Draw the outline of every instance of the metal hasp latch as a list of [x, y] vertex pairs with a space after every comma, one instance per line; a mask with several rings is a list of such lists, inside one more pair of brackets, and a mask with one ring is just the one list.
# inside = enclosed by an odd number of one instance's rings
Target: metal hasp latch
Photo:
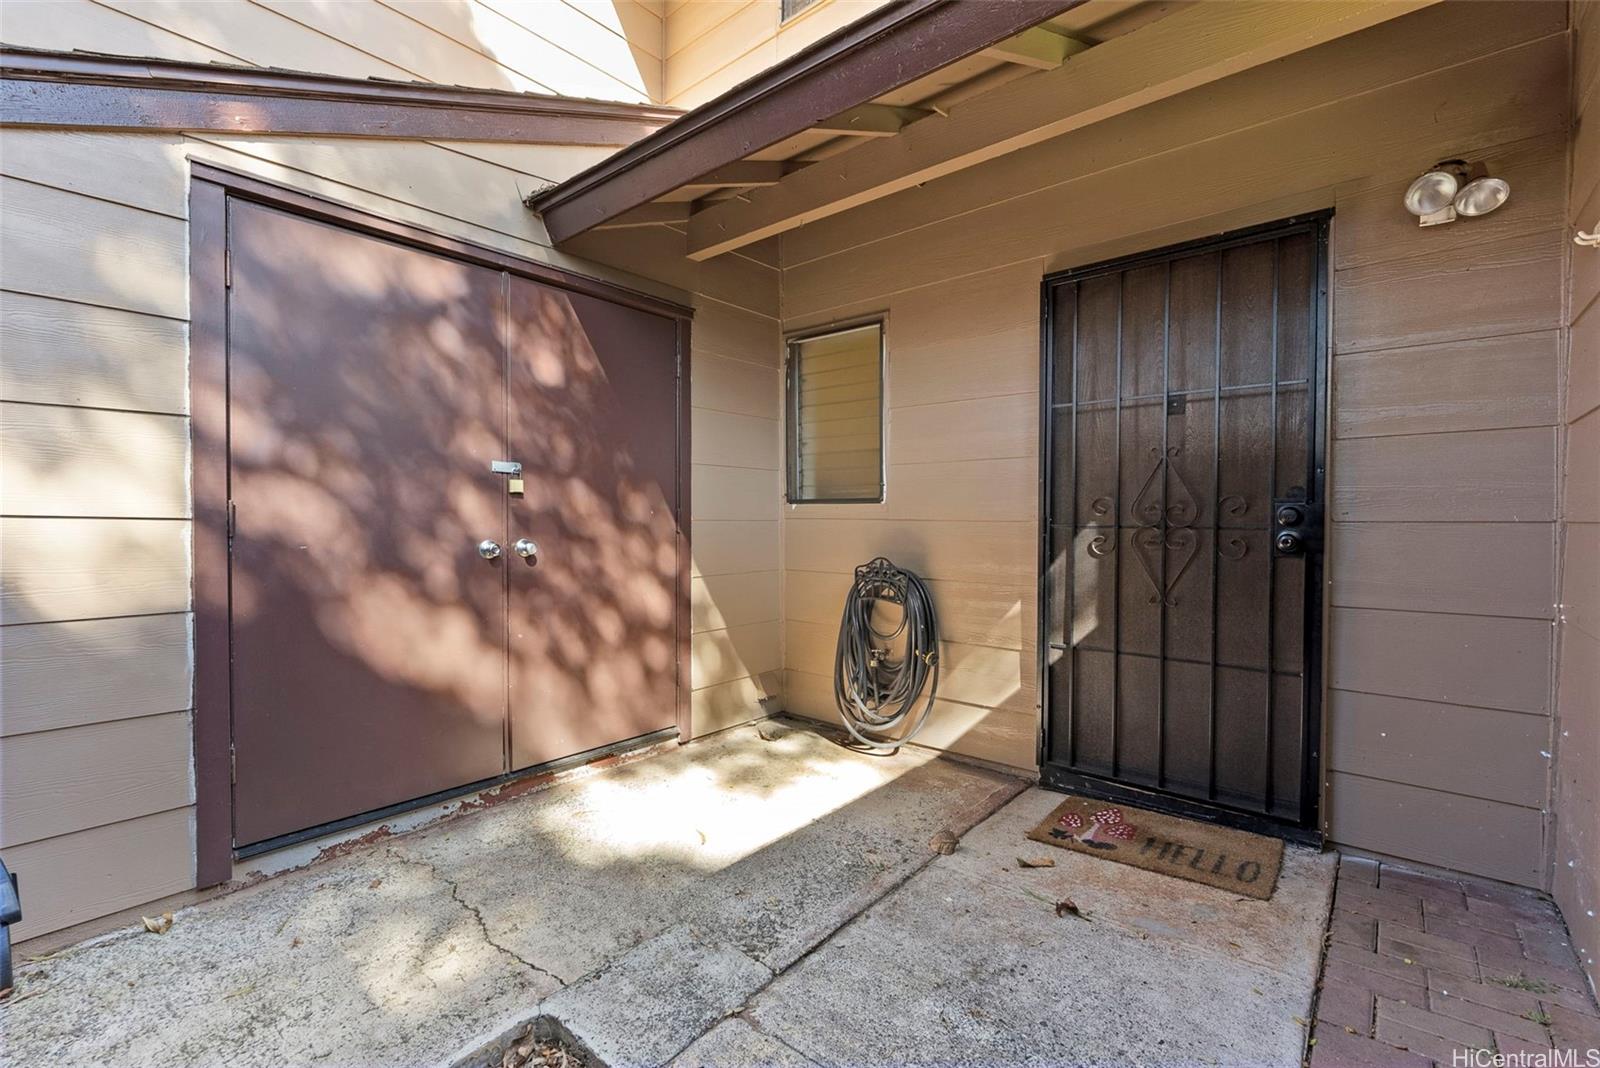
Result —
[[519, 461], [507, 460], [496, 460], [491, 462], [490, 467], [492, 473], [507, 475], [507, 493], [513, 495], [521, 495], [524, 491], [524, 481], [522, 477], [522, 465]]
[[9, 990], [13, 985], [13, 973], [9, 927], [22, 919], [16, 875], [10, 874], [3, 861], [0, 861], [0, 991]]
[[1274, 528], [1274, 556], [1298, 556], [1321, 549], [1323, 533], [1322, 510], [1320, 506], [1308, 502], [1302, 494], [1275, 500], [1273, 506]]

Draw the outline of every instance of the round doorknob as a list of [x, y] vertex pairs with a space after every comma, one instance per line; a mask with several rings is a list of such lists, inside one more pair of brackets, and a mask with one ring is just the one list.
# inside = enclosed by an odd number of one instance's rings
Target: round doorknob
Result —
[[492, 560], [498, 558], [501, 554], [501, 546], [495, 541], [491, 539], [485, 539], [478, 544], [477, 549], [479, 555], [486, 560]]
[[1303, 537], [1298, 531], [1283, 531], [1277, 535], [1275, 543], [1279, 554], [1297, 554], [1303, 550]]
[[513, 550], [517, 555], [527, 560], [532, 561], [536, 558], [538, 550], [536, 543], [527, 538], [521, 538], [514, 543]]

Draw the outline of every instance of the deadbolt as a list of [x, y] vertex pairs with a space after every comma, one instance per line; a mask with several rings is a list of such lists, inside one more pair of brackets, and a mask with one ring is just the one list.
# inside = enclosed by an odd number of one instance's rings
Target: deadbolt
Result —
[[501, 546], [495, 541], [491, 539], [485, 539], [478, 544], [477, 549], [479, 555], [486, 560], [493, 560], [497, 558], [501, 555]]
[[538, 548], [535, 542], [527, 538], [521, 538], [514, 543], [513, 550], [516, 554], [532, 563], [536, 562]]
[[1304, 517], [1302, 510], [1297, 505], [1285, 504], [1278, 508], [1276, 514], [1277, 524], [1283, 527], [1295, 527], [1300, 525]]
[[1296, 555], [1303, 551], [1304, 545], [1304, 538], [1298, 531], [1284, 530], [1277, 535], [1275, 543], [1277, 551], [1284, 555]]

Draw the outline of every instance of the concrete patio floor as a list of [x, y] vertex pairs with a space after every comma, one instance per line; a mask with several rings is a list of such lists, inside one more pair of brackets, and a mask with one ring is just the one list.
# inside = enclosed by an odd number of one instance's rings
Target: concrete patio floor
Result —
[[[889, 758], [862, 755], [790, 722], [768, 721], [463, 815], [182, 910], [166, 935], [124, 930], [21, 966], [15, 995], [0, 1011], [0, 1065], [498, 1065], [506, 1047], [537, 1027], [564, 1029], [608, 1065], [903, 1064], [1298, 1064], [1302, 1056], [1336, 858], [1290, 848], [1276, 896], [1265, 903], [1023, 840], [1057, 799], [1006, 775], [913, 750]], [[964, 836], [953, 855], [936, 855], [928, 840], [943, 829]], [[1055, 916], [1054, 901], [1071, 897], [1088, 918]], [[1018, 855], [1052, 857], [1054, 868], [1019, 870]]]

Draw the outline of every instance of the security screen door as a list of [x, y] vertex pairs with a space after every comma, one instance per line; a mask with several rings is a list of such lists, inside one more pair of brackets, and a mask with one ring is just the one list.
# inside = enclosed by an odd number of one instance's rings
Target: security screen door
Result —
[[1054, 275], [1045, 281], [1044, 625], [1045, 783], [1291, 834], [1315, 830], [1324, 461], [1321, 412], [1326, 382], [1324, 311], [1327, 218], [1319, 215]]

